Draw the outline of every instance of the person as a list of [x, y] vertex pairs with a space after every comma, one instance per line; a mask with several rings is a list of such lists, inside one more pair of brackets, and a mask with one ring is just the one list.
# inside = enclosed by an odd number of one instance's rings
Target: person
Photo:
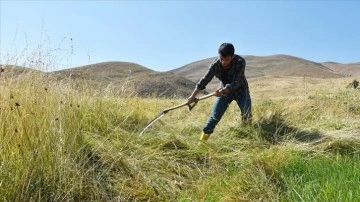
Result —
[[214, 60], [210, 65], [207, 72], [196, 85], [196, 87], [188, 99], [188, 103], [192, 103], [196, 101], [196, 97], [201, 91], [205, 89], [207, 84], [212, 80], [215, 75], [220, 81], [220, 87], [214, 92], [216, 97], [210, 116], [203, 129], [200, 140], [204, 141], [208, 139], [213, 132], [216, 126], [232, 101], [235, 100], [241, 112], [242, 122], [246, 124], [251, 123], [252, 116], [251, 105], [251, 100], [248, 83], [245, 74], [245, 69], [246, 63], [244, 58], [235, 54], [235, 47], [230, 43], [222, 43], [218, 49], [219, 57]]

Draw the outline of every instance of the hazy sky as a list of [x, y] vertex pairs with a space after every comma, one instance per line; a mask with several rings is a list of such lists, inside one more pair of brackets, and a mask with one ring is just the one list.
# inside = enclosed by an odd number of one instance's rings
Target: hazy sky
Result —
[[230, 42], [234, 44], [237, 54], [244, 55], [266, 56], [277, 54], [287, 54], [317, 62], [333, 61], [341, 63], [360, 62], [360, 2], [355, 1], [228, 1], [112, 1], [8, 1], [1, 0], [1, 39], [0, 43], [1, 47], [0, 63], [8, 63], [31, 66], [40, 61], [51, 70], [67, 68], [108, 61], [123, 61], [136, 63], [157, 71], [167, 71], [195, 61], [217, 56], [217, 49], [222, 42]]

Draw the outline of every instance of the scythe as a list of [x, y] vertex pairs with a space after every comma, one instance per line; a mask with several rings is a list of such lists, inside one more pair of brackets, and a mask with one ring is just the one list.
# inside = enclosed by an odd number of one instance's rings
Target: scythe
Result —
[[153, 119], [140, 131], [139, 136], [139, 137], [143, 135], [144, 131], [148, 128], [155, 122], [168, 112], [179, 108], [184, 106], [188, 106], [190, 111], [194, 108], [198, 101], [206, 99], [215, 95], [215, 92], [212, 93], [207, 95], [206, 95], [196, 99], [196, 101], [191, 106], [191, 104], [187, 102], [170, 108], [165, 109], [158, 114], [160, 115], [158, 115]]

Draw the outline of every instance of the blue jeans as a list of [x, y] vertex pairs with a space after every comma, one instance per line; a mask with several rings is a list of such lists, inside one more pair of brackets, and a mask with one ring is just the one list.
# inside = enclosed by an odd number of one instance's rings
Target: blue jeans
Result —
[[218, 123], [221, 119], [223, 115], [232, 101], [234, 100], [238, 103], [237, 104], [240, 109], [243, 123], [250, 123], [252, 118], [251, 105], [251, 99], [249, 91], [245, 91], [238, 95], [231, 94], [222, 96], [221, 97], [217, 97], [214, 103], [211, 114], [203, 130], [203, 132], [209, 134], [213, 133], [214, 129]]

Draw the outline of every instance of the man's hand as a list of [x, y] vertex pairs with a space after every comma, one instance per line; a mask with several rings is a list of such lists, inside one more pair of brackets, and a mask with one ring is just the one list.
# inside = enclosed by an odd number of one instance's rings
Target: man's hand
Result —
[[197, 98], [193, 96], [191, 96], [186, 100], [188, 100], [188, 104], [190, 104], [194, 102], [196, 102]]
[[187, 100], [188, 100], [188, 104], [190, 104], [194, 102], [196, 102], [197, 98], [196, 99], [197, 94], [199, 94], [201, 90], [197, 89], [194, 89], [193, 93], [191, 95]]

